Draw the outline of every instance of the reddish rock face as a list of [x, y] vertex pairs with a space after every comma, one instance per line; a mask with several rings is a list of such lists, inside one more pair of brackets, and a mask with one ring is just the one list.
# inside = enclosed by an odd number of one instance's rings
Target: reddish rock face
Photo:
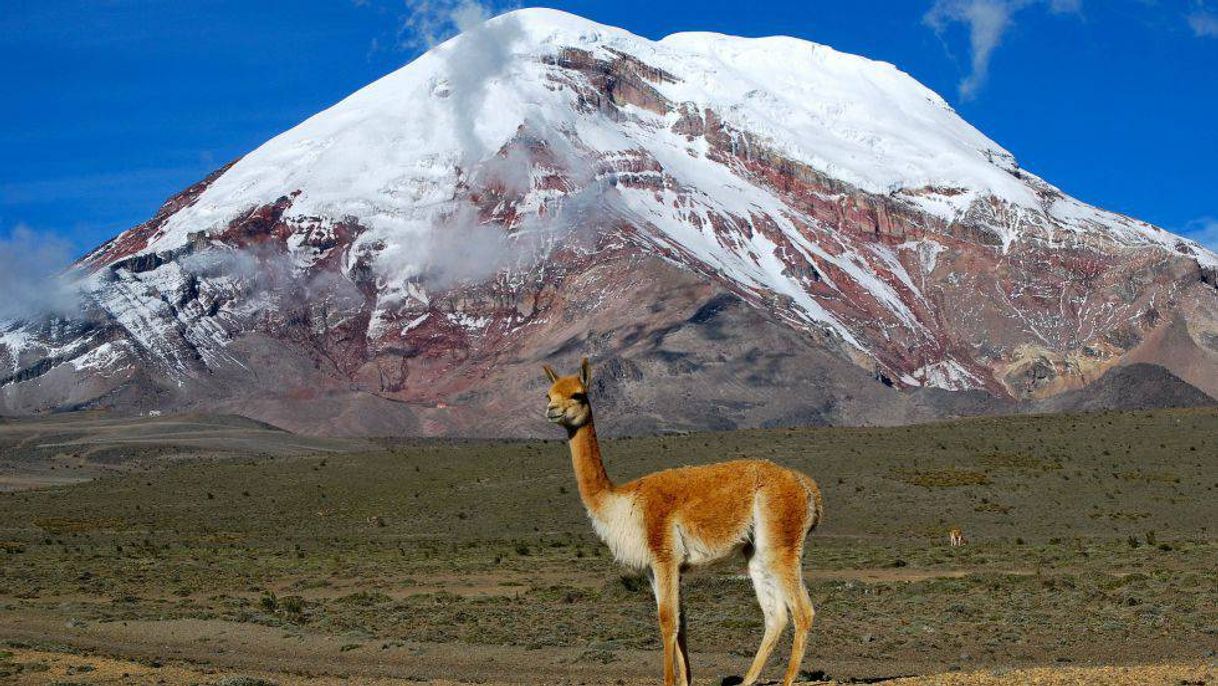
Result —
[[171, 198], [160, 208], [154, 217], [147, 222], [124, 232], [114, 239], [100, 246], [84, 256], [80, 261], [81, 265], [90, 268], [97, 268], [109, 265], [145, 249], [148, 245], [150, 239], [157, 234], [167, 220], [180, 210], [193, 204], [212, 182], [232, 166], [233, 162], [220, 168], [204, 179]]
[[196, 204], [232, 164], [171, 199], [150, 219], [91, 252], [78, 265], [92, 274], [87, 311], [80, 321], [23, 323], [0, 330], [0, 412], [25, 412], [72, 406], [236, 411], [298, 430], [317, 432], [491, 435], [539, 433], [540, 361], [568, 362], [590, 353], [598, 363], [598, 407], [619, 419], [618, 432], [810, 423], [893, 423], [970, 412], [1008, 411], [1086, 387], [1112, 368], [1133, 361], [1162, 365], [1210, 395], [1218, 395], [1218, 273], [1191, 244], [1162, 239], [1131, 219], [1093, 212], [1070, 225], [1046, 209], [1073, 200], [1012, 166], [1009, 173], [1035, 191], [1044, 208], [1021, 207], [983, 195], [950, 220], [926, 210], [927, 203], [971, 197], [970, 189], [937, 185], [870, 193], [787, 155], [767, 137], [731, 124], [728, 112], [666, 97], [664, 89], [683, 77], [621, 50], [565, 47], [539, 59], [549, 88], [569, 95], [574, 113], [641, 136], [673, 135], [687, 144], [691, 161], [752, 192], [755, 203], [730, 205], [688, 179], [698, 178], [644, 144], [605, 152], [572, 132], [525, 122], [489, 159], [453, 172], [458, 181], [432, 232], [450, 231], [462, 216], [502, 232], [513, 246], [591, 189], [604, 188], [602, 201], [540, 247], [471, 277], [436, 282], [425, 271], [402, 276], [383, 259], [400, 238], [376, 229], [371, 217], [312, 215], [299, 188], [278, 188], [275, 199], [250, 203], [218, 224], [192, 227], [186, 239], [167, 246], [171, 220]]

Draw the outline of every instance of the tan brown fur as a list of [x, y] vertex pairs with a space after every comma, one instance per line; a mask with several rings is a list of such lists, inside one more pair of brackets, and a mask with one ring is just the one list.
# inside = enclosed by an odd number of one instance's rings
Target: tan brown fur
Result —
[[680, 575], [684, 569], [744, 551], [767, 626], [760, 648], [743, 682], [747, 685], [756, 681], [791, 614], [796, 628], [784, 683], [789, 686], [798, 674], [814, 612], [802, 576], [802, 552], [807, 533], [819, 523], [824, 509], [817, 484], [805, 474], [762, 460], [744, 460], [664, 470], [616, 487], [608, 477], [602, 461], [588, 396], [591, 371], [586, 357], [578, 375], [560, 377], [548, 365], [543, 368], [552, 385], [547, 393], [547, 419], [567, 428], [573, 467], [582, 500], [597, 532], [622, 563], [649, 573], [655, 593], [664, 652], [664, 685], [691, 683], [684, 620], [680, 608]]

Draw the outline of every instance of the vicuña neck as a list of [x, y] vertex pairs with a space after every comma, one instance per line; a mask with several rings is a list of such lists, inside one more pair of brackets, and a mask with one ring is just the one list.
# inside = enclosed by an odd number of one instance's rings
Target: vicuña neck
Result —
[[582, 500], [589, 510], [596, 510], [602, 497], [612, 491], [613, 486], [607, 474], [602, 460], [595, 428], [590, 418], [587, 423], [577, 428], [569, 430], [569, 442], [576, 479]]

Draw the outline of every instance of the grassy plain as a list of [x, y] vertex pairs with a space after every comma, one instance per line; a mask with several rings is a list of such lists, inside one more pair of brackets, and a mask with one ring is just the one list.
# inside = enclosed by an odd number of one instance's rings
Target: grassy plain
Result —
[[[241, 675], [286, 684], [371, 683], [653, 683], [660, 664], [653, 603], [646, 582], [623, 574], [593, 535], [580, 505], [563, 441], [433, 441], [332, 444], [271, 451], [234, 447], [219, 433], [211, 437], [229, 447], [201, 460], [151, 454], [82, 483], [0, 493], [0, 675], [22, 683], [225, 683]], [[664, 467], [744, 456], [766, 458], [804, 470], [821, 482], [827, 521], [812, 537], [804, 565], [817, 616], [806, 666], [809, 680], [869, 683], [908, 675], [924, 683], [1217, 683], [1218, 612], [1218, 409], [968, 419], [914, 427], [769, 430], [620, 439], [603, 446], [611, 475], [620, 481]], [[761, 636], [761, 616], [739, 559], [688, 575], [684, 587], [696, 678], [713, 685], [744, 670]], [[946, 530], [962, 526], [970, 545], [947, 547]], [[769, 672], [778, 675], [781, 646]]]

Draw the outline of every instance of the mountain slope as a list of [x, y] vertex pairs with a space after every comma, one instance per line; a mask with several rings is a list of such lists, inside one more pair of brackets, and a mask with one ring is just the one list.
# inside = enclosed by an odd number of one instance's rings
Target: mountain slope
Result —
[[1136, 363], [1113, 369], [1087, 387], [1060, 394], [1041, 403], [1040, 411], [1148, 410], [1161, 408], [1214, 406], [1218, 402], [1159, 366], [1142, 363]]
[[1124, 361], [1158, 362], [1210, 395], [1218, 395], [1218, 258], [1195, 244], [1147, 224], [1084, 205], [1019, 167], [1012, 155], [962, 120], [941, 98], [892, 66], [795, 39], [677, 34], [656, 42], [559, 12], [534, 9], [509, 13], [466, 32], [274, 139], [171, 200], [153, 219], [100, 246], [81, 261], [83, 314], [75, 319], [8, 323], [0, 336], [0, 408], [15, 413], [62, 406], [217, 407], [312, 431], [390, 433], [520, 433], [546, 430], [533, 422], [536, 362], [591, 353], [605, 364], [605, 410], [625, 419], [618, 431], [820, 422], [901, 422], [959, 412], [994, 410], [1076, 389]]

